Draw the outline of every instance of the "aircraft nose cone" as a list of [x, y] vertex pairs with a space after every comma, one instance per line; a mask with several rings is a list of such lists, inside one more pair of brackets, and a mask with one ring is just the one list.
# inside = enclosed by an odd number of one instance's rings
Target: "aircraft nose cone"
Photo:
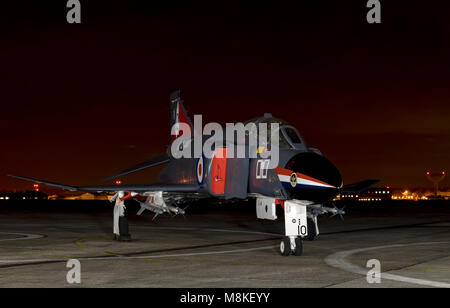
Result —
[[340, 173], [336, 167], [326, 158], [318, 154], [309, 152], [297, 154], [290, 159], [287, 164], [285, 168], [305, 175], [312, 178], [317, 180], [328, 184], [334, 187], [339, 188], [342, 183], [342, 178]]
[[337, 195], [342, 184], [342, 178], [338, 169], [326, 158], [318, 154], [309, 152], [295, 154], [287, 163], [285, 168], [296, 173], [297, 181], [296, 189], [291, 189], [290, 191], [295, 199], [312, 200], [318, 202], [323, 202], [332, 199]]

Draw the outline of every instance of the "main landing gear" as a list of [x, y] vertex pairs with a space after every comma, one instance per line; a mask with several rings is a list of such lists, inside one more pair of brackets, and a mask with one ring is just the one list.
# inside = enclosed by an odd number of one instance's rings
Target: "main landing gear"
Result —
[[129, 192], [126, 195], [124, 192], [120, 191], [113, 196], [110, 201], [115, 203], [113, 214], [113, 230], [114, 240], [119, 241], [131, 241], [131, 236], [129, 233], [128, 222], [125, 216], [125, 200], [130, 199], [133, 195], [133, 193]]

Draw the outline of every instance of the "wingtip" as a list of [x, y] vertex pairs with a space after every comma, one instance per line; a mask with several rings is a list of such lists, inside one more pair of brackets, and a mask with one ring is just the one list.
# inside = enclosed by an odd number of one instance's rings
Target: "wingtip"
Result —
[[11, 174], [7, 174], [8, 177], [10, 177], [18, 179], [22, 179], [22, 177], [20, 176], [15, 175]]

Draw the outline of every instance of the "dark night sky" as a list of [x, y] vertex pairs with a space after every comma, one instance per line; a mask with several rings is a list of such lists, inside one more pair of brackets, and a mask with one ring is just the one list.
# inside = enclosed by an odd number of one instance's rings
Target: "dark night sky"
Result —
[[[82, 2], [82, 25], [69, 25], [66, 21], [66, 1], [1, 1], [0, 100], [2, 105], [0, 125], [1, 139], [0, 174], [10, 173], [77, 185], [100, 183], [103, 177], [163, 152], [169, 139], [168, 97], [171, 91], [180, 88], [189, 114], [203, 114], [204, 121], [222, 123], [244, 121], [267, 112], [290, 122], [298, 128], [308, 144], [318, 147], [342, 172], [345, 184], [371, 177], [382, 179], [383, 184], [400, 187], [431, 187], [424, 175], [426, 170], [450, 170], [450, 10], [445, 1], [382, 1], [382, 25], [369, 25], [366, 21], [366, 1], [285, 1], [266, 4], [259, 2], [197, 2], [148, 4], [155, 1], [86, 1]], [[125, 182], [152, 182], [157, 170], [146, 171], [124, 178]], [[0, 189], [29, 188], [30, 184], [0, 176]]]

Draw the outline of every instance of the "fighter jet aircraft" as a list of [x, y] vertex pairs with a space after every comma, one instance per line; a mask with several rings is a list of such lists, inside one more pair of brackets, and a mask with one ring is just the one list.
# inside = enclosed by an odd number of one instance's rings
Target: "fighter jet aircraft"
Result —
[[[129, 240], [128, 225], [125, 216], [124, 200], [140, 196], [146, 197], [146, 201], [140, 203], [139, 215], [147, 209], [157, 215], [165, 213], [178, 215], [186, 213], [178, 204], [201, 198], [219, 198], [225, 200], [247, 199], [252, 198], [256, 199], [256, 214], [259, 219], [277, 220], [276, 207], [281, 205], [285, 218], [285, 235], [280, 242], [280, 252], [283, 256], [303, 254], [302, 240], [314, 240], [319, 233], [317, 216], [327, 213], [334, 215], [343, 215], [344, 211], [333, 206], [326, 205], [341, 192], [356, 192], [364, 190], [379, 180], [369, 180], [344, 186], [339, 170], [316, 148], [307, 145], [295, 127], [269, 114], [245, 122], [244, 138], [236, 142], [223, 138], [222, 146], [212, 147], [212, 155], [206, 156], [202, 153], [187, 157], [176, 157], [173, 152], [174, 144], [186, 152], [192, 152], [194, 139], [200, 137], [200, 145], [204, 145], [208, 137], [202, 132], [198, 132], [189, 117], [180, 96], [180, 91], [175, 91], [170, 97], [171, 141], [166, 153], [104, 179], [108, 180], [151, 167], [164, 164], [166, 165], [159, 175], [157, 181], [152, 184], [127, 185], [72, 186], [13, 175], [8, 175], [16, 178], [72, 191], [116, 192], [111, 201], [115, 202], [113, 231], [116, 240]], [[252, 147], [249, 143], [250, 137], [258, 138], [260, 124], [276, 124], [276, 140], [268, 139], [263, 146]], [[233, 157], [231, 148], [237, 143], [254, 156]], [[275, 143], [278, 148], [278, 159], [276, 165], [271, 165], [270, 160], [265, 154]], [[188, 128], [189, 134], [181, 128]]]

